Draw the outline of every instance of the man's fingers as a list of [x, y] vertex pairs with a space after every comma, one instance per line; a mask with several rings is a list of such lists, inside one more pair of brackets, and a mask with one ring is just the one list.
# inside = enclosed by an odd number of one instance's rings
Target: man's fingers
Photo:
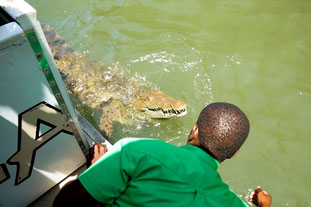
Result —
[[260, 186], [256, 186], [258, 187], [253, 191], [251, 192], [250, 197], [250, 198], [253, 204], [254, 203], [257, 207], [258, 205], [258, 195], [262, 190]]
[[99, 153], [102, 154], [106, 153], [107, 149], [105, 145], [100, 145], [99, 149]]
[[94, 154], [96, 154], [100, 152], [99, 150], [99, 146], [100, 145], [96, 144], [94, 146]]
[[253, 203], [257, 206], [258, 205], [257, 194], [256, 195], [255, 191], [252, 191], [251, 195], [250, 196], [252, 204]]
[[106, 145], [100, 144], [95, 144], [94, 146], [93, 153], [94, 151], [90, 164], [92, 165], [107, 152], [107, 148]]
[[106, 145], [99, 144], [95, 144], [94, 147], [94, 151], [93, 149], [94, 153], [95, 154], [103, 154], [107, 152], [107, 148]]
[[255, 190], [256, 195], [257, 194], [262, 191], [262, 188], [259, 186], [258, 185], [256, 189]]

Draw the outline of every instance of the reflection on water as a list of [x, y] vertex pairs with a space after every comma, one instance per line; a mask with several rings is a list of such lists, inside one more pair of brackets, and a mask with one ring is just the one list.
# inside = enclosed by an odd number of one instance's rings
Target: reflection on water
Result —
[[311, 63], [311, 2], [307, 0], [295, 1], [284, 0], [270, 1], [215, 1], [194, 1], [188, 2], [175, 0], [169, 1], [135, 0], [123, 1], [96, 0], [92, 1], [72, 0], [36, 1], [29, 1], [38, 11], [39, 20], [52, 25], [76, 50], [84, 51], [90, 60], [102, 61], [110, 67], [116, 67], [121, 70], [129, 71], [128, 77], [145, 76], [148, 82], [175, 98], [186, 101], [188, 105], [188, 115], [179, 119], [159, 120], [152, 124], [143, 124], [135, 126], [116, 124], [117, 132], [113, 135], [115, 140], [125, 136], [134, 136], [155, 137], [177, 145], [184, 144], [189, 131], [204, 105], [213, 101], [227, 101], [238, 105], [249, 117], [251, 124], [251, 132], [249, 137], [238, 156], [220, 166], [220, 172], [223, 178], [237, 193], [245, 197], [250, 189], [260, 185], [272, 193], [274, 206], [311, 206], [311, 202], [306, 198], [310, 197], [311, 169], [310, 160], [311, 156], [309, 136], [311, 132], [309, 125], [311, 117], [311, 90], [310, 83], [311, 71], [309, 67]]

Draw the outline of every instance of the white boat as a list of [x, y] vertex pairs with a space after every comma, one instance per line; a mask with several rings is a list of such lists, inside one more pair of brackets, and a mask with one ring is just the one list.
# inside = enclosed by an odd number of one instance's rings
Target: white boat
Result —
[[39, 22], [36, 18], [36, 10], [23, 0], [0, 0], [0, 7], [0, 127], [1, 133], [0, 142], [0, 206], [49, 206], [53, 200], [55, 195], [61, 186], [61, 182], [71, 176], [75, 176], [85, 168], [86, 158], [89, 148], [93, 142], [105, 142], [109, 149], [110, 145], [81, 115], [77, 114], [71, 103], [63, 82], [52, 56]]

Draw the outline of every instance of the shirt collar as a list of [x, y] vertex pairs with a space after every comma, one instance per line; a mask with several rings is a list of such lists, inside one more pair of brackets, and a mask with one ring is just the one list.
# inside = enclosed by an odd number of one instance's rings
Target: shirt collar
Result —
[[219, 165], [219, 162], [203, 150], [202, 149], [198, 147], [193, 145], [188, 144], [181, 147], [190, 151], [199, 157], [205, 162], [212, 167], [216, 169], [218, 169]]

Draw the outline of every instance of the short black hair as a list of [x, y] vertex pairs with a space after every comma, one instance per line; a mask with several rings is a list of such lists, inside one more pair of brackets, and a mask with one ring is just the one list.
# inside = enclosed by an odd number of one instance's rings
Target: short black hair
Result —
[[221, 102], [217, 102], [208, 105], [202, 110], [200, 114], [197, 122], [198, 126], [198, 131], [199, 139], [202, 149], [208, 152], [212, 156], [220, 162], [232, 157], [240, 148], [246, 139], [249, 133], [250, 126], [249, 121], [245, 114], [236, 106], [232, 104]]

